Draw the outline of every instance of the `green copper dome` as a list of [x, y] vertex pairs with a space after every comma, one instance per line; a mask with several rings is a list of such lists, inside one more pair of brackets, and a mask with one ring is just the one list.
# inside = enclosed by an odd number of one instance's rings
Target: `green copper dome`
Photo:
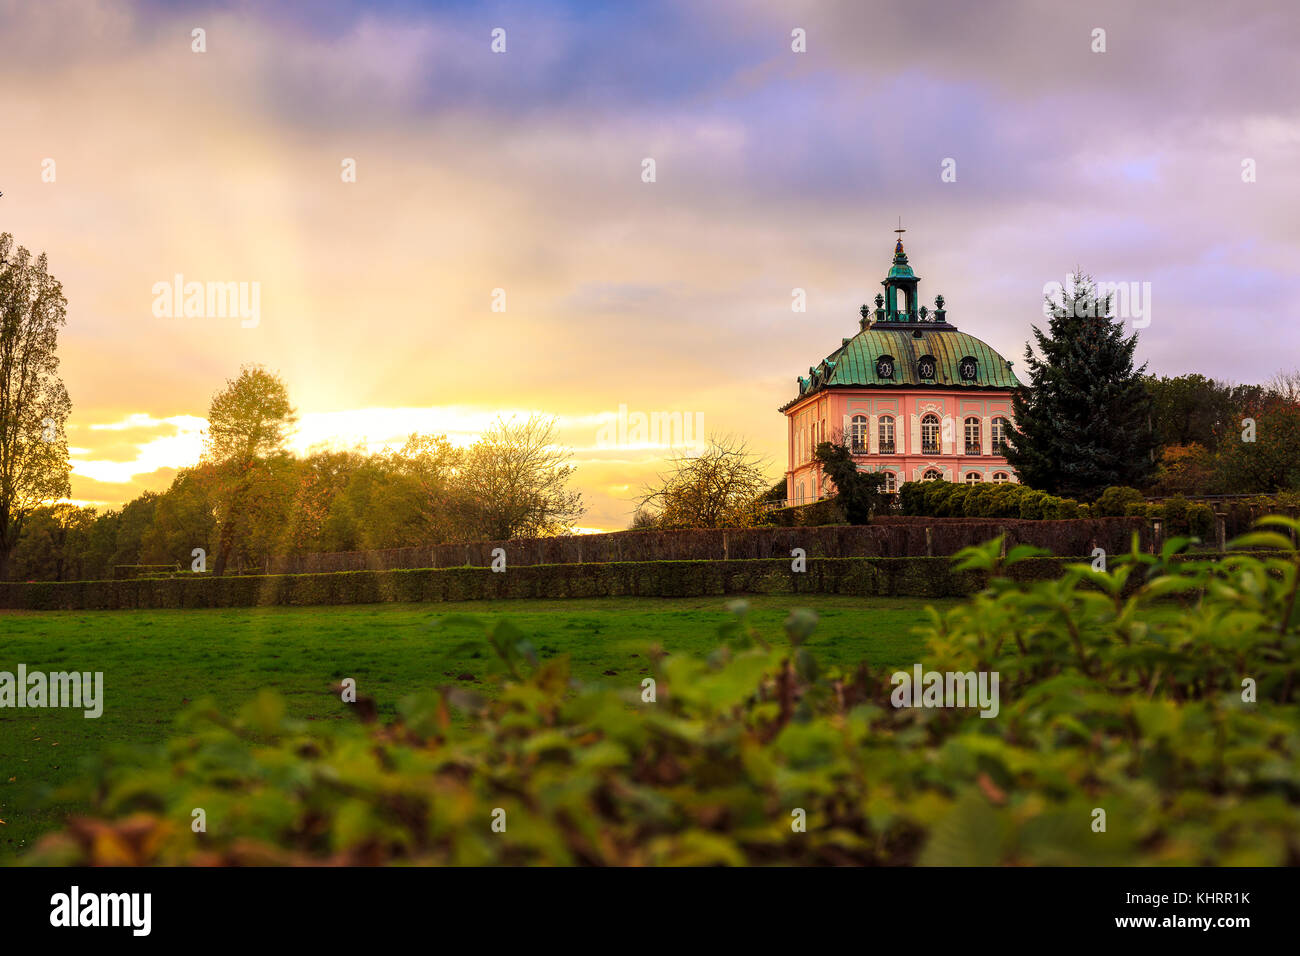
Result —
[[[915, 309], [915, 287], [918, 280], [914, 277], [900, 238], [896, 244], [893, 264], [885, 281], [887, 299], [877, 294], [874, 314], [865, 304], [860, 308], [862, 330], [810, 370], [808, 378], [798, 377], [799, 395], [780, 409], [784, 411], [805, 397], [822, 389], [839, 387], [968, 389], [1013, 389], [1021, 386], [1008, 362], [984, 342], [955, 328], [947, 319], [944, 297], [936, 296], [934, 310]], [[895, 305], [899, 294], [905, 297], [905, 307]]]
[[[1004, 358], [985, 343], [971, 335], [952, 329], [927, 328], [923, 322], [903, 328], [869, 328], [860, 332], [829, 357], [834, 364], [820, 384], [827, 386], [915, 387], [919, 386], [975, 388], [1016, 388], [1019, 383]], [[935, 359], [934, 375], [930, 378], [921, 377], [921, 360], [928, 357]], [[892, 377], [881, 377], [878, 365], [881, 358], [893, 360]], [[961, 363], [968, 358], [974, 361], [973, 378], [962, 377]]]

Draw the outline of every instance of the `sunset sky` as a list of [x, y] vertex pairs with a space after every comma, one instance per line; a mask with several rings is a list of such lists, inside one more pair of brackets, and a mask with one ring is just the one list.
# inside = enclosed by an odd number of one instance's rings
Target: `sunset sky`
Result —
[[[210, 396], [249, 362], [281, 373], [302, 419], [293, 447], [399, 444], [410, 431], [444, 433], [465, 444], [498, 414], [555, 414], [589, 508], [583, 528], [625, 528], [635, 492], [664, 465], [665, 445], [600, 447], [598, 431], [619, 410], [702, 414], [706, 432], [743, 435], [783, 473], [785, 431], [777, 407], [795, 395], [795, 379], [857, 330], [857, 306], [873, 298], [888, 267], [899, 217], [925, 304], [943, 292], [951, 321], [1017, 362], [1041, 309], [1042, 289], [1077, 266], [1105, 281], [1151, 283], [1151, 313], [1137, 352], [1153, 371], [1252, 382], [1299, 363], [1300, 21], [1284, 3], [801, 2], [563, 3], [130, 3], [0, 2], [0, 229], [48, 259], [69, 300], [61, 370], [72, 399], [73, 499], [116, 506], [197, 460]], [[188, 281], [258, 283], [260, 319], [155, 316], [155, 284]], [[794, 288], [807, 290], [807, 312], [791, 311]], [[806, 31], [807, 53], [791, 51], [793, 29]], [[493, 29], [505, 30], [506, 53], [491, 52]], [[205, 30], [206, 53], [192, 52], [194, 29]], [[1092, 52], [1094, 29], [1105, 29], [1106, 52]], [[655, 159], [656, 182], [642, 182], [644, 159]], [[955, 160], [956, 181], [941, 181], [944, 159]], [[492, 311], [494, 289], [505, 290], [505, 312]], [[340, 176], [347, 158], [356, 160], [356, 182]]]

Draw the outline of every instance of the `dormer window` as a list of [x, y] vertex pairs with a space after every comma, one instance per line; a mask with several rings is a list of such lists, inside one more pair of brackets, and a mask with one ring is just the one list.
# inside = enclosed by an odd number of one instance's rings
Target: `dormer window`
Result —
[[921, 379], [932, 380], [935, 378], [937, 365], [935, 358], [929, 354], [921, 357], [918, 363], [918, 374]]
[[964, 381], [972, 382], [976, 379], [978, 367], [976, 359], [969, 356], [962, 359], [959, 365], [959, 370], [960, 378]]
[[885, 355], [877, 359], [876, 366], [876, 372], [878, 378], [885, 379], [892, 379], [894, 375], [894, 360], [891, 356]]

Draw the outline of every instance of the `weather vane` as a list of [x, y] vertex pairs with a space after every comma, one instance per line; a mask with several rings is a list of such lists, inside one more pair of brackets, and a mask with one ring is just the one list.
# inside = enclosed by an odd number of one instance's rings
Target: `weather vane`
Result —
[[899, 217], [899, 228], [894, 231], [900, 235], [906, 231], [905, 229], [901, 227], [901, 217]]

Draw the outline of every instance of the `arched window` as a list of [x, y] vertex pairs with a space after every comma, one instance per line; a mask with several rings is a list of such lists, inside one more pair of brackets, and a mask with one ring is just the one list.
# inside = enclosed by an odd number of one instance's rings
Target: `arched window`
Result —
[[923, 481], [930, 481], [941, 480], [942, 476], [938, 470], [934, 469], [928, 469], [923, 476]]
[[896, 492], [897, 488], [896, 474], [892, 471], [887, 470], [883, 472], [884, 478], [883, 492], [892, 494]]
[[981, 455], [981, 423], [978, 417], [967, 417], [964, 422], [965, 455]]
[[895, 419], [891, 416], [882, 416], [878, 422], [879, 454], [895, 454]]
[[940, 422], [938, 416], [932, 413], [928, 413], [921, 419], [922, 449], [922, 454], [935, 455], [939, 454], [939, 444]]
[[993, 475], [993, 483], [998, 484], [1007, 483], [1009, 480], [1009, 475], [1005, 472], [995, 472]]
[[867, 416], [859, 414], [852, 417], [850, 429], [851, 451], [860, 453], [867, 451], [868, 421]]
[[982, 475], [978, 472], [968, 472], [965, 477], [965, 484], [974, 484], [982, 482]]
[[992, 420], [991, 427], [992, 453], [996, 454], [1002, 454], [1006, 449], [1008, 440], [1007, 423], [1006, 419], [1002, 417], [996, 417]]

